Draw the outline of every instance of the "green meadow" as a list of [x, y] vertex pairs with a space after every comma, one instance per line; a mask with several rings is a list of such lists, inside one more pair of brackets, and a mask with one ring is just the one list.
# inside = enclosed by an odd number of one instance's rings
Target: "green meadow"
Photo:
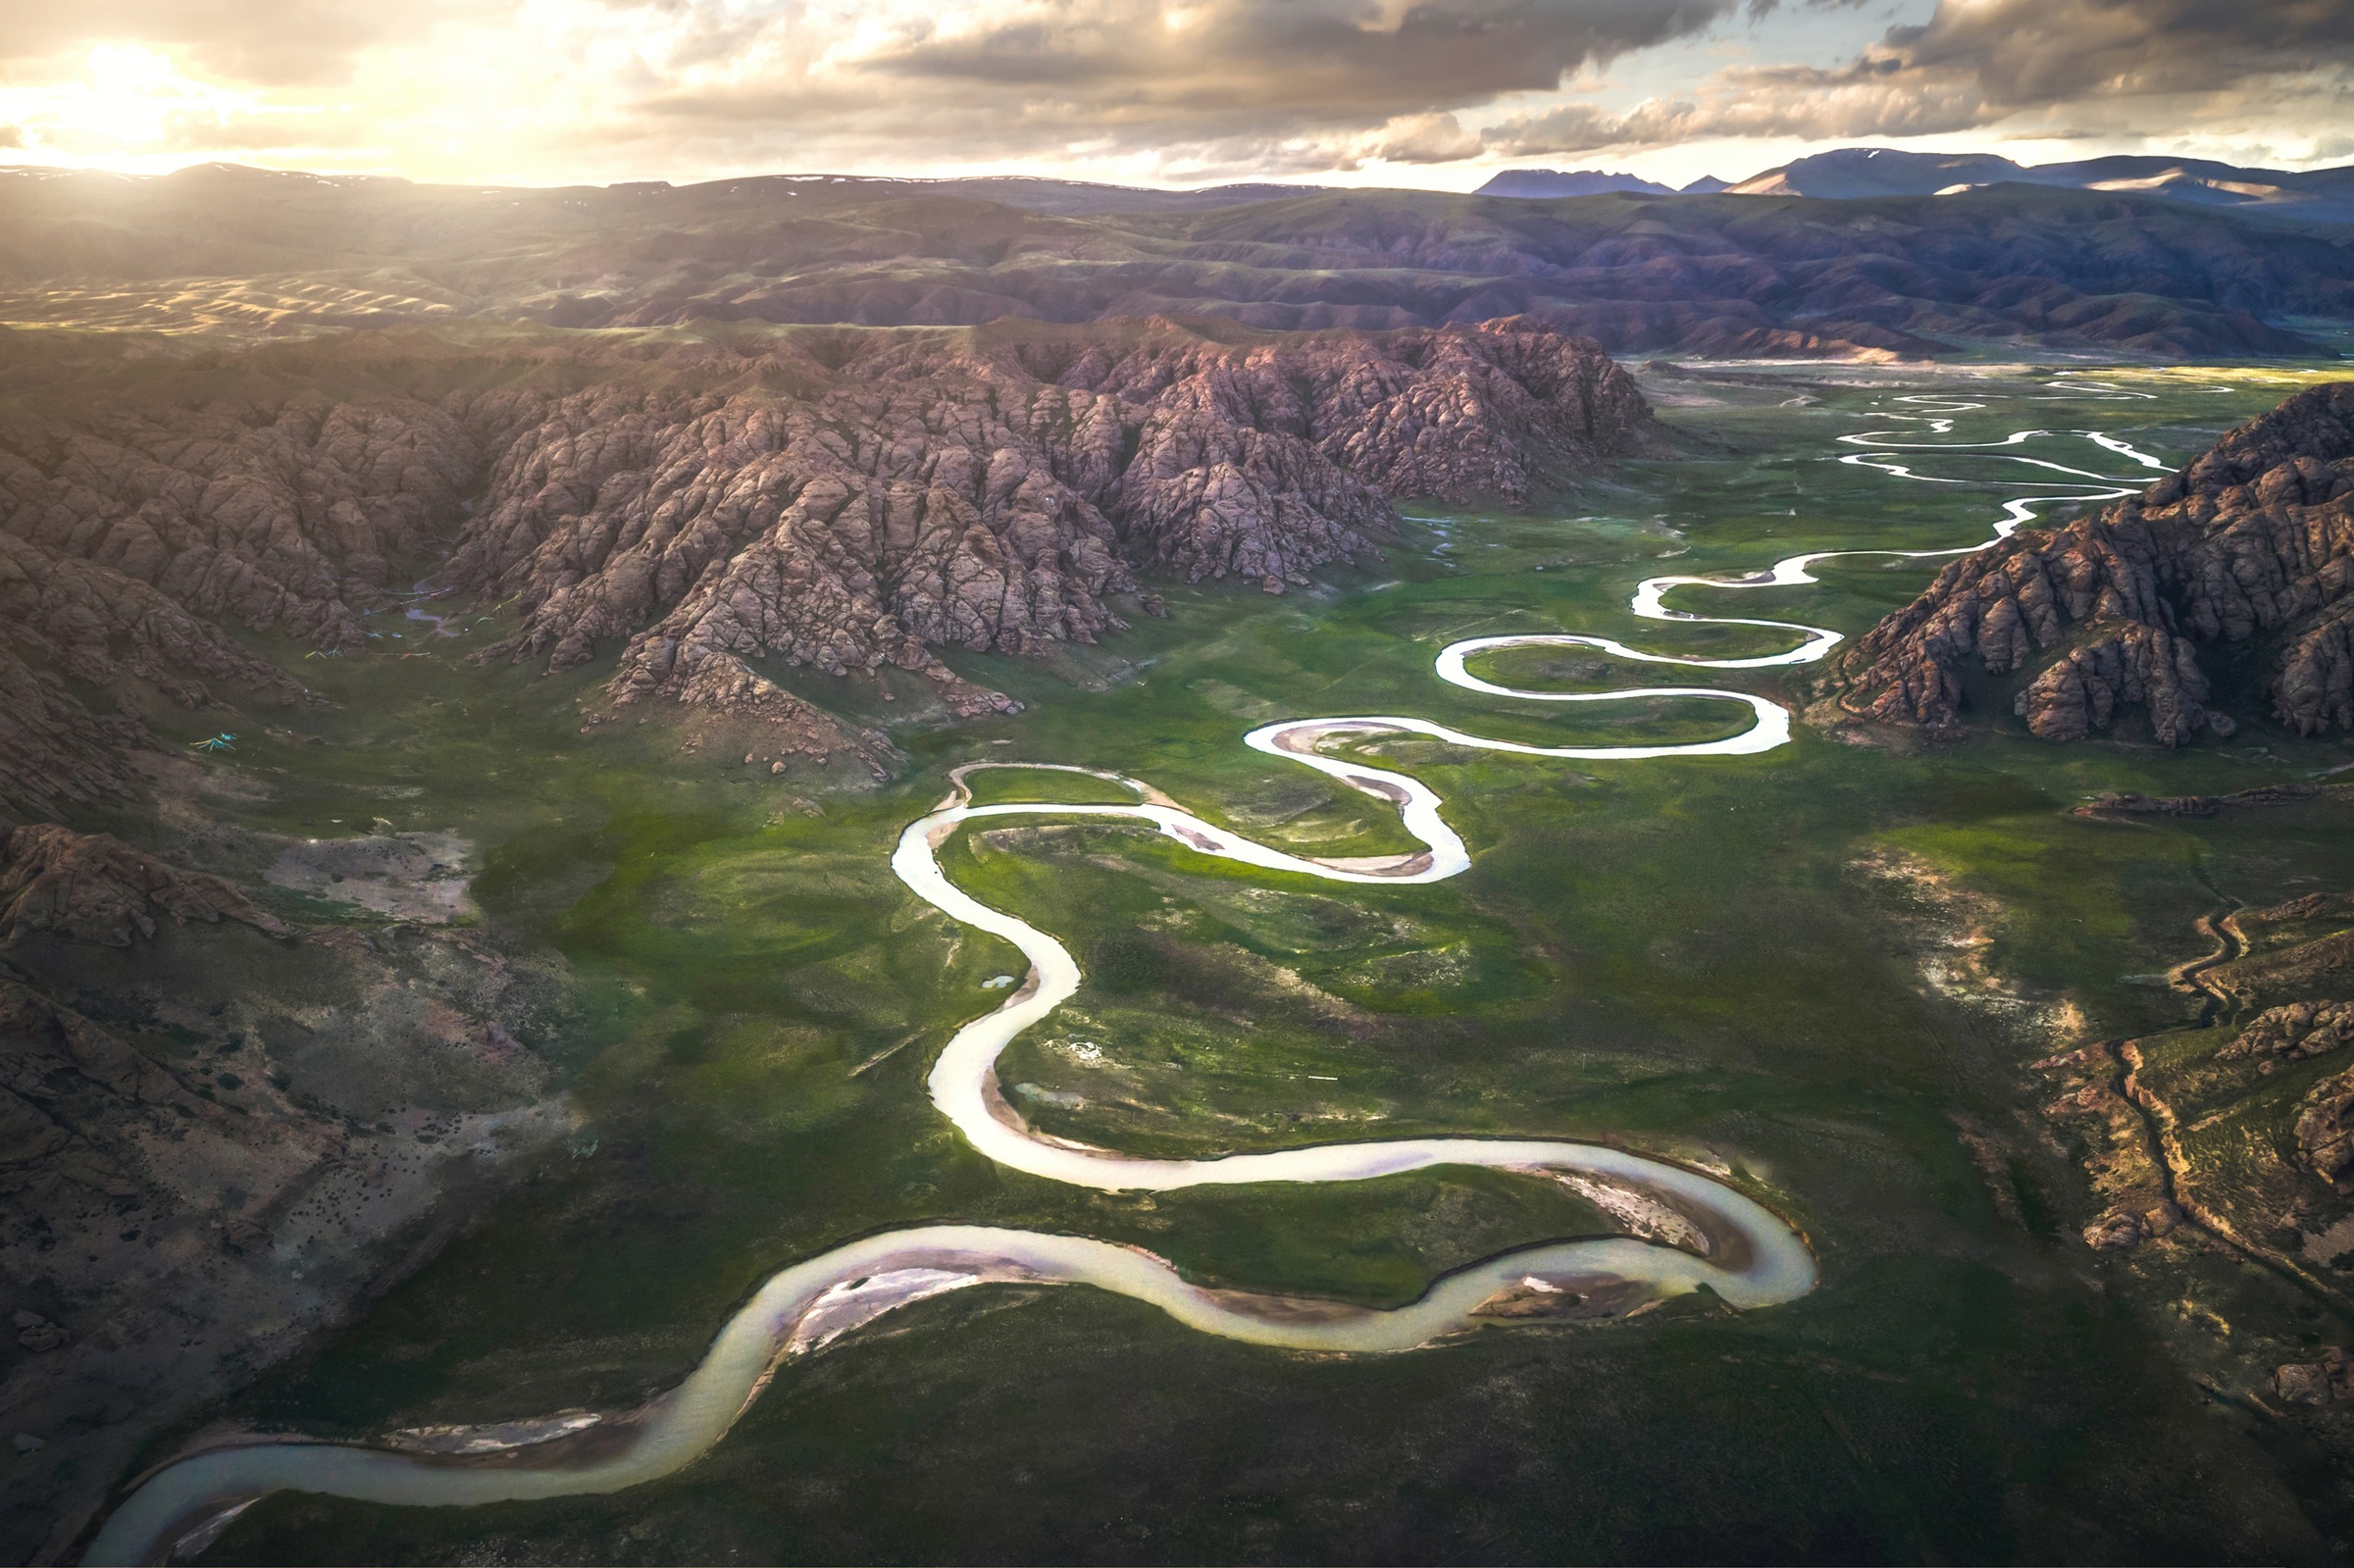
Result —
[[[719, 1449], [673, 1479], [604, 1498], [408, 1512], [282, 1493], [247, 1511], [205, 1562], [1798, 1561], [2329, 1558], [2348, 1522], [2295, 1438], [2240, 1409], [2179, 1347], [2175, 1304], [2075, 1239], [2092, 1209], [2080, 1171], [2032, 1115], [2051, 1018], [2072, 1005], [2103, 1036], [2183, 1028], [2197, 1008], [2153, 976], [2204, 950], [2195, 915], [2354, 881], [2341, 806], [2125, 823], [2072, 815], [2098, 791], [2219, 792], [2307, 779], [2349, 760], [2345, 745], [2282, 733], [2251, 697], [2235, 737], [2170, 752], [2127, 730], [2074, 748], [2036, 742], [1989, 693], [1966, 741], [1933, 746], [1801, 724], [1792, 744], [1756, 757], [1558, 762], [1378, 736], [1356, 750], [1433, 785], [1474, 855], [1469, 873], [1434, 886], [1348, 887], [1212, 862], [1144, 828], [1023, 816], [966, 830], [942, 857], [959, 885], [1063, 939], [1089, 975], [1080, 996], [1005, 1055], [1005, 1091], [1043, 1131], [1140, 1153], [1189, 1155], [1440, 1132], [1582, 1138], [1719, 1166], [1804, 1230], [1823, 1263], [1814, 1295], [1746, 1316], [1692, 1297], [1627, 1322], [1497, 1328], [1396, 1358], [1313, 1357], [1203, 1339], [1144, 1306], [1081, 1290], [987, 1287], [921, 1303], [784, 1370]], [[479, 842], [484, 918], [564, 954], [582, 996], [579, 1036], [546, 1041], [587, 1120], [462, 1237], [327, 1343], [240, 1397], [237, 1419], [325, 1436], [632, 1405], [680, 1379], [737, 1304], [775, 1269], [874, 1230], [945, 1219], [1065, 1231], [1150, 1247], [1203, 1282], [1391, 1304], [1498, 1250], [1612, 1227], [1564, 1188], [1495, 1173], [1444, 1173], [1346, 1187], [1096, 1194], [1000, 1170], [966, 1147], [923, 1096], [932, 1057], [1019, 959], [916, 900], [888, 870], [893, 840], [967, 761], [1077, 764], [1146, 780], [1204, 817], [1300, 854], [1369, 855], [1410, 847], [1390, 807], [1240, 743], [1273, 718], [1398, 713], [1538, 744], [1654, 744], [1732, 733], [1747, 710], [1701, 697], [1554, 707], [1459, 691], [1430, 674], [1438, 649], [1466, 636], [1567, 630], [1705, 658], [1776, 652], [1784, 632], [1635, 621], [1627, 600], [1646, 576], [1755, 571], [1808, 549], [1970, 545], [2043, 474], [1963, 451], [1911, 457], [1932, 485], [1835, 461], [1917, 392], [1982, 399], [1942, 441], [2101, 429], [2176, 462], [2307, 379], [2281, 369], [2118, 372], [2126, 399], [2006, 368], [1752, 368], [1651, 385], [1692, 448], [1522, 514], [1410, 513], [1390, 557], [1278, 597], [1220, 583], [1168, 586], [1168, 617], [1041, 661], [949, 654], [964, 675], [1021, 698], [1021, 714], [947, 727], [909, 716], [889, 730], [906, 762], [890, 782], [786, 773], [681, 749], [667, 721], [580, 728], [597, 673], [480, 668], [388, 615], [369, 655], [290, 665], [333, 700], [205, 763], [259, 782], [244, 817], [281, 832], [451, 829]], [[1674, 608], [1861, 632], [1924, 586], [1938, 563], [1867, 557], [1820, 566], [1815, 587], [1675, 590]], [[1475, 662], [1489, 680], [1559, 690], [1695, 683], [1817, 701], [1822, 668], [1706, 671], [1544, 648]], [[2287, 1282], [2232, 1277], [2245, 1362], [2349, 1330]], [[1010, 769], [975, 778], [981, 799], [1125, 799], [1100, 780]], [[882, 683], [772, 670], [778, 681], [883, 727]], [[2059, 434], [2018, 449], [2107, 474], [2150, 475]], [[1993, 1129], [2005, 1156], [1975, 1154], [1967, 1128]]]

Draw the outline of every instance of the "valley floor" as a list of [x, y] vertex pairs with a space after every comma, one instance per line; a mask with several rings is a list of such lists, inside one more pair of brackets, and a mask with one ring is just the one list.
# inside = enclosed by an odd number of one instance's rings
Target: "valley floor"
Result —
[[[1705, 455], [1626, 464], [1562, 506], [1498, 516], [1420, 506], [1388, 558], [1276, 597], [1210, 584], [1168, 590], [1168, 617], [1034, 659], [949, 654], [956, 677], [1023, 706], [950, 723], [905, 676], [771, 672], [796, 697], [888, 731], [896, 771], [781, 761], [666, 719], [580, 726], [599, 674], [473, 665], [454, 638], [302, 668], [331, 704], [198, 760], [224, 832], [286, 845], [335, 830], [429, 883], [467, 844], [459, 921], [561, 978], [566, 1003], [532, 1043], [550, 1075], [517, 1099], [560, 1117], [464, 1231], [349, 1323], [116, 1463], [120, 1480], [209, 1429], [433, 1446], [454, 1429], [642, 1408], [705, 1361], [716, 1335], [777, 1271], [893, 1228], [977, 1226], [1150, 1251], [1203, 1301], [1305, 1301], [1333, 1319], [1396, 1309], [1508, 1252], [1630, 1232], [1693, 1249], [1691, 1199], [1454, 1164], [1334, 1185], [1077, 1184], [988, 1153], [936, 1109], [926, 1079], [958, 1027], [1025, 994], [1018, 947], [909, 894], [892, 847], [974, 761], [1059, 765], [969, 773], [975, 804], [1133, 802], [1123, 775], [1193, 812], [1196, 840], [1097, 814], [1008, 812], [937, 839], [945, 883], [1066, 947], [1080, 979], [1058, 1010], [1003, 1042], [986, 1085], [1032, 1135], [1182, 1167], [1237, 1152], [1446, 1138], [1562, 1139], [1644, 1155], [1769, 1214], [1806, 1241], [1817, 1288], [1774, 1301], [1686, 1290], [1631, 1314], [1537, 1312], [1543, 1270], [1473, 1331], [1383, 1357], [1206, 1335], [1115, 1291], [1047, 1289], [1042, 1271], [925, 1292], [785, 1363], [715, 1448], [673, 1474], [601, 1495], [413, 1509], [285, 1490], [240, 1512], [199, 1561], [2337, 1560], [2354, 1548], [2354, 1435], [2341, 1353], [2354, 1330], [2354, 1205], [2319, 1168], [2299, 1116], [2334, 1060], [2314, 1014], [2266, 1055], [2226, 1055], [2266, 1010], [2354, 997], [2344, 741], [2297, 736], [2227, 691], [2237, 732], [2170, 750], [2125, 728], [2073, 747], [2038, 740], [1995, 703], [1939, 744], [1842, 711], [1825, 669], [1783, 659], [1815, 630], [1855, 637], [2033, 492], [2047, 516], [2180, 460], [2315, 376], [2273, 368], [2106, 372], [1782, 364], [1652, 372], [1655, 401]], [[247, 857], [289, 918], [328, 901], [385, 946], [420, 938], [399, 878], [311, 853]], [[1518, 755], [1408, 730], [1325, 736], [1323, 772], [1241, 740], [1276, 720], [1401, 715], [1525, 749]], [[1865, 549], [1766, 585], [1653, 589], [1661, 610], [1784, 625], [1630, 617], [1649, 579], [1764, 573], [1792, 557]], [[1467, 864], [1401, 825], [1398, 779], [1427, 786]], [[1860, 464], [1858, 433], [1894, 429], [1954, 448]], [[1450, 644], [1517, 637], [1466, 654], [1467, 686], [1432, 678]], [[1339, 884], [1284, 857], [1409, 872]], [[237, 714], [198, 712], [174, 740], [240, 730]], [[1496, 690], [1643, 695], [1544, 707]], [[1788, 744], [1729, 743], [1788, 707]], [[2023, 486], [2007, 454], [2075, 467]], [[1249, 840], [1273, 857], [1249, 865], [1200, 848]], [[2207, 810], [2131, 810], [2127, 799], [2226, 801]]]

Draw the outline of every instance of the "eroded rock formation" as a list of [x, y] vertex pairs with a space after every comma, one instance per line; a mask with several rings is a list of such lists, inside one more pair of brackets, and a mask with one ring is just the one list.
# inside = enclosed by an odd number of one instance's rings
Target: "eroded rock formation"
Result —
[[463, 590], [519, 608], [527, 624], [505, 651], [562, 668], [625, 640], [615, 695], [692, 694], [715, 662], [732, 686], [748, 657], [840, 672], [891, 665], [942, 675], [931, 646], [1028, 653], [1118, 627], [1110, 596], [1138, 591], [1142, 574], [1246, 579], [1278, 592], [1326, 561], [1369, 556], [1392, 526], [1386, 494], [1518, 501], [1616, 457], [1659, 449], [1663, 436], [1631, 379], [1592, 344], [1520, 321], [1462, 328], [1225, 343], [1165, 322], [1127, 331], [906, 341], [870, 333], [811, 334], [719, 389], [605, 387], [535, 404], [504, 398], [467, 408], [473, 420], [505, 422], [484, 503], [453, 556], [448, 578]]
[[89, 428], [23, 423], [0, 428], [0, 532], [70, 561], [93, 563], [154, 591], [155, 598], [109, 583], [83, 597], [127, 597], [142, 618], [160, 601], [198, 616], [285, 632], [319, 646], [356, 646], [361, 638], [353, 611], [379, 603], [396, 584], [395, 559], [428, 556], [442, 542], [459, 494], [481, 462], [472, 439], [447, 413], [412, 399], [336, 401], [310, 397], [113, 416]]
[[94, 715], [73, 696], [56, 673], [29, 667], [0, 639], [0, 811], [52, 814], [68, 803], [128, 792], [131, 779], [124, 755], [146, 744], [146, 732], [135, 722], [117, 715]]
[[282, 922], [255, 908], [241, 892], [217, 877], [182, 871], [106, 835], [81, 835], [55, 823], [0, 830], [0, 947], [29, 933], [46, 931], [80, 940], [121, 947], [157, 934], [159, 914], [177, 923], [236, 921], [273, 936], [287, 935]]
[[2293, 1136], [2300, 1155], [2315, 1174], [2342, 1189], [2354, 1176], [2354, 1072], [2336, 1074], [2316, 1084], [2300, 1104]]
[[2354, 1039], [2354, 1002], [2301, 1001], [2264, 1010], [2247, 1024], [2236, 1038], [2217, 1052], [2220, 1059], [2272, 1058], [2283, 1061], [2297, 1061], [2336, 1049]]
[[2202, 650], [2262, 636], [2269, 645], [2267, 695], [2277, 718], [2304, 733], [2354, 725], [2354, 381], [2310, 388], [2227, 434], [2190, 466], [2132, 498], [2056, 530], [2028, 530], [1948, 565], [1927, 591], [1860, 639], [1844, 660], [1847, 708], [1883, 721], [1945, 728], [1958, 725], [1967, 668], [1974, 664], [1993, 677], [2033, 672], [2013, 702], [2035, 735], [2062, 740], [2081, 738], [2137, 711], [2160, 742], [2178, 746], [2205, 730], [2228, 735], [2235, 723], [2217, 708]]
[[1238, 578], [1279, 592], [1327, 561], [1371, 556], [1392, 528], [1389, 495], [1519, 501], [1665, 441], [1632, 380], [1593, 344], [1529, 321], [1290, 337], [1155, 321], [916, 333], [825, 329], [720, 343], [584, 340], [481, 356], [434, 342], [256, 351], [246, 364], [142, 369], [155, 389], [135, 413], [101, 391], [81, 416], [0, 423], [0, 814], [28, 820], [126, 786], [122, 753], [142, 739], [134, 718], [92, 711], [89, 687], [128, 706], [303, 701], [304, 685], [229, 635], [230, 628], [281, 633], [318, 653], [355, 653], [371, 644], [361, 619], [421, 576], [521, 618], [499, 653], [561, 668], [617, 653], [616, 705], [656, 695], [751, 721], [788, 756], [883, 756], [873, 736], [777, 685], [758, 662], [844, 673], [892, 666], [924, 674], [942, 711], [964, 718], [1011, 705], [949, 672], [936, 648], [1033, 654], [1120, 627], [1113, 601], [1157, 615], [1147, 577]]
[[289, 704], [307, 696], [302, 684], [226, 635], [225, 626], [278, 632], [338, 652], [362, 645], [358, 613], [381, 604], [395, 584], [394, 559], [435, 553], [456, 513], [458, 487], [480, 465], [472, 440], [446, 413], [410, 399], [345, 403], [313, 396], [102, 414], [85, 424], [21, 420], [0, 424], [0, 810], [30, 817], [128, 786], [120, 757], [144, 737], [135, 721], [92, 713], [65, 683], [111, 688], [133, 683], [185, 709], [234, 697]]

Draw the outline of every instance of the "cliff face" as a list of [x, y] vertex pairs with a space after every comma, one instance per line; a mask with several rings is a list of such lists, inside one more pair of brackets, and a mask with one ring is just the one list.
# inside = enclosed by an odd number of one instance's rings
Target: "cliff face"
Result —
[[2015, 698], [2015, 708], [2039, 737], [2076, 740], [2138, 709], [2162, 743], [2178, 746], [2206, 728], [2228, 734], [2234, 721], [2214, 708], [2204, 651], [2260, 637], [2267, 643], [2267, 691], [2276, 716], [2304, 733], [2354, 725], [2354, 381], [2308, 389], [2226, 435], [2191, 465], [2132, 498], [2058, 530], [2030, 531], [1949, 564], [1926, 592], [1859, 640], [1843, 660], [1849, 709], [1885, 721], [1941, 728], [1958, 725], [1965, 667], [1974, 659], [1989, 675], [2008, 675], [2040, 665]]
[[106, 835], [84, 835], [53, 823], [0, 830], [0, 947], [30, 932], [54, 932], [78, 940], [122, 947], [157, 934], [159, 914], [177, 923], [236, 921], [275, 936], [288, 934], [281, 922], [256, 909], [236, 888], [215, 877], [182, 871]]
[[1277, 592], [1327, 561], [1370, 555], [1392, 525], [1385, 493], [1518, 500], [1615, 457], [1657, 449], [1663, 436], [1631, 379], [1593, 345], [1524, 322], [1228, 345], [1162, 323], [1136, 336], [1057, 334], [989, 346], [841, 333], [754, 370], [758, 383], [715, 391], [610, 389], [468, 407], [476, 422], [504, 422], [484, 503], [450, 561], [449, 581], [486, 601], [512, 601], [526, 625], [502, 651], [563, 668], [626, 638], [615, 695], [687, 694], [755, 656], [838, 672], [896, 664], [953, 684], [931, 646], [1030, 653], [1059, 641], [1089, 642], [1120, 623], [1107, 596], [1139, 590], [1142, 574], [1247, 579]]

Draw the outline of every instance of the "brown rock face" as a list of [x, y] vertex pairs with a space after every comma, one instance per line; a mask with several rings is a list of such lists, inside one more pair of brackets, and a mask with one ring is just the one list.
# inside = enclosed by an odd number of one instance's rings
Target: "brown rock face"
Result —
[[2295, 1142], [2302, 1158], [2317, 1175], [2342, 1189], [2354, 1182], [2354, 1071], [2331, 1076], [2315, 1085], [2301, 1104], [2294, 1128]]
[[2213, 709], [2201, 649], [2264, 635], [2276, 645], [2268, 687], [2276, 715], [2303, 733], [2354, 725], [2354, 381], [2310, 388], [2226, 436], [2190, 466], [2130, 499], [2057, 531], [2027, 531], [1949, 565], [1925, 593], [1860, 639], [1841, 665], [1853, 684], [1845, 704], [1885, 722], [1950, 727], [1958, 724], [1966, 660], [1998, 677], [2024, 670], [2058, 649], [2018, 694], [2014, 706], [2039, 737], [2077, 740], [2138, 710], [2162, 743], [2179, 745], [2203, 730], [2230, 734], [2233, 721]]
[[2339, 1402], [2354, 1394], [2354, 1369], [2342, 1348], [2328, 1345], [2321, 1360], [2313, 1363], [2287, 1363], [2275, 1368], [2274, 1383], [2276, 1391], [2284, 1399], [2295, 1404], [2322, 1405]]
[[1663, 439], [1630, 379], [1592, 344], [1520, 321], [1481, 326], [1226, 344], [1165, 322], [1124, 331], [904, 341], [880, 333], [812, 334], [713, 391], [612, 389], [467, 407], [471, 420], [503, 424], [484, 504], [451, 559], [450, 581], [487, 601], [514, 601], [527, 625], [501, 651], [567, 667], [626, 638], [615, 694], [687, 696], [708, 663], [761, 657], [837, 672], [885, 665], [939, 672], [930, 645], [1029, 653], [1120, 626], [1107, 596], [1137, 591], [1140, 572], [1247, 580], [1278, 592], [1326, 561], [1370, 555], [1392, 525], [1385, 493], [1515, 501]]
[[2217, 1053], [2220, 1059], [2272, 1057], [2286, 1061], [2300, 1060], [2339, 1048], [2354, 1038], [2354, 1002], [2301, 1001], [2265, 1010], [2252, 1019], [2235, 1039]]
[[[42, 826], [0, 835], [0, 1267], [17, 1339], [0, 1367], [1, 1431], [27, 1431], [0, 1498], [0, 1549], [9, 1561], [57, 1561], [156, 1431], [188, 1418], [340, 1319], [379, 1285], [429, 1254], [472, 1214], [512, 1130], [529, 1143], [559, 1136], [572, 1124], [533, 1044], [564, 1030], [572, 1016], [558, 969], [542, 956], [497, 945], [478, 930], [310, 928], [294, 942], [230, 885], [101, 838]], [[91, 943], [136, 941], [135, 959]]]
[[68, 692], [58, 675], [30, 668], [0, 639], [0, 809], [50, 813], [69, 803], [126, 791], [129, 784], [122, 754], [146, 742], [145, 731], [135, 722], [116, 716], [93, 716]]
[[918, 332], [825, 329], [727, 342], [540, 341], [491, 353], [426, 339], [262, 348], [227, 365], [141, 367], [149, 398], [132, 411], [104, 377], [80, 386], [26, 345], [8, 345], [80, 417], [0, 422], [0, 817], [29, 820], [127, 786], [119, 758], [144, 736], [133, 720], [90, 714], [70, 683], [183, 705], [306, 699], [303, 685], [225, 634], [231, 624], [344, 653], [370, 646], [359, 621], [415, 574], [521, 614], [521, 631], [496, 651], [561, 668], [617, 651], [616, 703], [656, 695], [755, 722], [793, 756], [881, 755], [872, 736], [780, 688], [754, 666], [763, 659], [840, 674], [891, 665], [929, 676], [941, 708], [955, 718], [1005, 710], [1010, 700], [954, 678], [934, 648], [1035, 654], [1120, 627], [1114, 596], [1160, 614], [1144, 574], [1241, 579], [1278, 592], [1323, 563], [1371, 555], [1393, 525], [1387, 495], [1516, 501], [1665, 441], [1632, 380], [1592, 343], [1518, 318], [1463, 327], [1289, 336], [1157, 321]]
[[212, 683], [225, 683], [281, 703], [300, 700], [305, 689], [274, 666], [246, 651], [162, 591], [99, 562], [66, 555], [7, 531], [15, 519], [0, 513], [0, 809], [31, 815], [126, 787], [120, 754], [145, 742], [144, 728], [127, 717], [92, 715], [65, 686], [66, 678], [105, 686], [127, 678], [145, 683], [181, 706], [197, 707], [213, 699]]
[[125, 787], [117, 758], [142, 738], [135, 723], [92, 716], [63, 688], [64, 678], [103, 686], [135, 680], [185, 708], [221, 700], [224, 687], [278, 703], [303, 699], [302, 685], [226, 636], [217, 622], [281, 632], [330, 649], [360, 646], [357, 612], [382, 602], [395, 576], [391, 557], [435, 554], [464, 483], [481, 463], [472, 441], [448, 415], [418, 402], [339, 403], [319, 400], [278, 407], [156, 409], [139, 417], [111, 412], [82, 426], [22, 421], [0, 425], [0, 810], [30, 816]]
[[204, 408], [117, 417], [87, 428], [23, 425], [0, 428], [0, 531], [66, 559], [96, 563], [194, 615], [282, 632], [322, 647], [357, 647], [361, 638], [352, 608], [372, 606], [394, 584], [394, 556], [422, 557], [435, 551], [481, 456], [448, 414], [415, 401], [333, 402], [318, 399], [279, 407]]
[[211, 876], [181, 871], [105, 835], [85, 835], [55, 824], [0, 830], [0, 947], [30, 932], [51, 932], [80, 940], [122, 947], [156, 934], [158, 913], [179, 923], [237, 921], [276, 936], [288, 935], [283, 923], [258, 910], [230, 885]]

